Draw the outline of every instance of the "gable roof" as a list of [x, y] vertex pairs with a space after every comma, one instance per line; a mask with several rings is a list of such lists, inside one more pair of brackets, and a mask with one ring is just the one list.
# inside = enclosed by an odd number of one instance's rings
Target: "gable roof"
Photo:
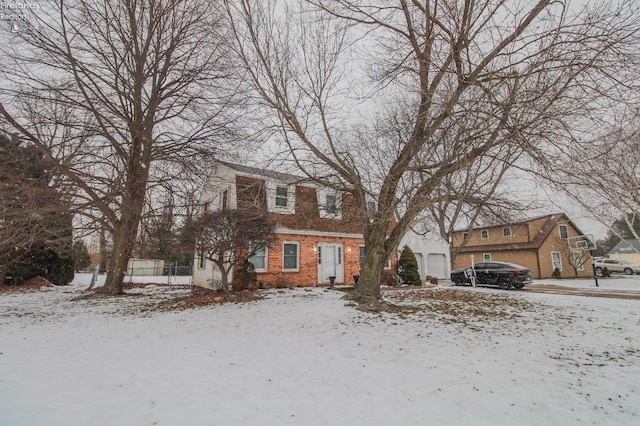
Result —
[[250, 175], [254, 175], [261, 176], [292, 184], [309, 180], [302, 177], [287, 173], [276, 172], [271, 170], [264, 169], [236, 164], [223, 161], [218, 161], [219, 163], [232, 169], [238, 172]]
[[[583, 233], [575, 223], [563, 212], [557, 212], [555, 213], [542, 215], [524, 219], [492, 224], [474, 226], [473, 230], [479, 230], [486, 229], [503, 227], [508, 226], [527, 225], [531, 222], [546, 218], [553, 218], [557, 216], [562, 217], [567, 221], [582, 235]], [[469, 228], [465, 227], [454, 230], [454, 232], [467, 232]]]
[[607, 253], [609, 254], [619, 254], [636, 253], [640, 253], [640, 240], [635, 239], [633, 240], [622, 240]]

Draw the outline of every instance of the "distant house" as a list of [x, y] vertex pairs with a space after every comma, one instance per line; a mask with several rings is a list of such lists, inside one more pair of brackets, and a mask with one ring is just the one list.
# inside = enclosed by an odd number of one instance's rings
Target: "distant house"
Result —
[[470, 267], [472, 255], [475, 263], [486, 261], [501, 261], [517, 263], [530, 269], [534, 278], [552, 278], [554, 269], [558, 269], [563, 277], [588, 277], [593, 275], [591, 258], [589, 252], [572, 251], [568, 243], [568, 238], [585, 234], [563, 213], [556, 213], [513, 223], [501, 224], [474, 229], [471, 233], [462, 230], [454, 232], [452, 247], [459, 250], [454, 263], [455, 269]]
[[[288, 174], [223, 162], [217, 162], [213, 166], [201, 194], [202, 210], [234, 209], [241, 205], [245, 208], [250, 205], [266, 210], [276, 225], [277, 242], [270, 248], [263, 250], [250, 259], [256, 269], [258, 281], [267, 287], [286, 286], [308, 286], [328, 284], [331, 277], [335, 277], [335, 283], [354, 284], [354, 275], [359, 275], [361, 262], [364, 258], [365, 249], [361, 223], [354, 206], [351, 196], [311, 183], [300, 177]], [[215, 288], [221, 276], [214, 264], [196, 252], [194, 263], [194, 285]], [[397, 253], [387, 263], [387, 269], [394, 274], [397, 270]]]
[[418, 265], [420, 276], [423, 281], [428, 281], [428, 278], [433, 277], [441, 279], [449, 278], [450, 274], [450, 246], [440, 235], [432, 231], [427, 230], [425, 224], [419, 223], [407, 232], [400, 243], [398, 249], [402, 250], [405, 245], [409, 246], [415, 254]]
[[614, 247], [608, 252], [608, 257], [615, 259], [621, 259], [629, 261], [635, 264], [640, 264], [640, 240], [634, 239], [635, 240], [621, 241]]

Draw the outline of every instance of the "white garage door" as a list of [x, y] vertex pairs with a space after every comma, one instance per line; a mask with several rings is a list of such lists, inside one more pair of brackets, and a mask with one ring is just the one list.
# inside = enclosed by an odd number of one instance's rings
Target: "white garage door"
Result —
[[448, 278], [447, 273], [446, 256], [440, 252], [435, 254], [428, 254], [427, 259], [427, 275], [433, 276], [442, 279]]

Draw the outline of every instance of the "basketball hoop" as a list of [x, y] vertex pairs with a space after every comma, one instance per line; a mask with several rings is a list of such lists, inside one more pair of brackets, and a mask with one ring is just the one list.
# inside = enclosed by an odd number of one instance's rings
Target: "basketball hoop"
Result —
[[594, 238], [592, 234], [581, 235], [567, 238], [568, 243], [571, 251], [579, 251], [590, 250], [588, 251], [595, 250], [597, 247]]

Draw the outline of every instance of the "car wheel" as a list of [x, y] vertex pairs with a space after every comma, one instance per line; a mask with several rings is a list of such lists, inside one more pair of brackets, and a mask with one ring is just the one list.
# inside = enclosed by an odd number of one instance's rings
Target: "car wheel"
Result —
[[601, 267], [596, 267], [595, 270], [596, 275], [601, 276], [602, 276], [603, 270]]
[[514, 289], [518, 289], [518, 290], [523, 288], [525, 284], [523, 283], [515, 283], [517, 284], [513, 284]]
[[625, 274], [628, 275], [632, 275], [633, 273], [632, 269], [630, 268], [625, 268], [624, 271]]
[[455, 277], [454, 280], [454, 285], [456, 286], [460, 286], [464, 285], [463, 281], [461, 277]]
[[506, 290], [509, 290], [511, 287], [512, 286], [511, 281], [509, 278], [503, 277], [498, 280], [498, 284], [499, 288]]

